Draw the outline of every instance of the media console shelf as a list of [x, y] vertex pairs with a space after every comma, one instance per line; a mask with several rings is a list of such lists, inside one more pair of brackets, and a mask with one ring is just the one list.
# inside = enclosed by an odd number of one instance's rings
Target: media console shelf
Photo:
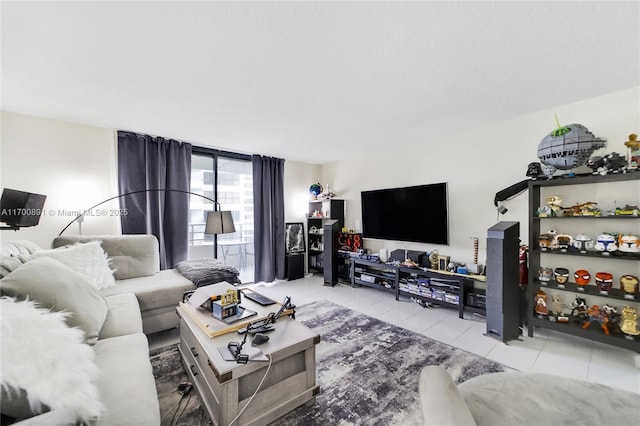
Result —
[[398, 268], [393, 265], [360, 259], [352, 259], [350, 267], [351, 269], [351, 284], [355, 287], [356, 285], [379, 289], [395, 293], [396, 291], [398, 279]]
[[401, 295], [416, 298], [426, 302], [440, 305], [458, 310], [459, 317], [463, 318], [465, 311], [485, 315], [485, 310], [483, 304], [472, 305], [466, 302], [471, 299], [475, 301], [479, 299], [478, 295], [484, 294], [483, 290], [474, 288], [473, 279], [469, 276], [458, 274], [400, 266], [361, 259], [351, 259], [351, 286], [364, 286], [383, 290], [394, 293], [397, 301]]

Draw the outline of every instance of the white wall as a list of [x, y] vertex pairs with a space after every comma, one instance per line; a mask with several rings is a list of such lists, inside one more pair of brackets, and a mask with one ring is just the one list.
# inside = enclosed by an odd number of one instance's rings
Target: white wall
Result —
[[[47, 196], [42, 217], [38, 226], [17, 231], [2, 231], [0, 238], [5, 241], [28, 239], [45, 248], [50, 246], [53, 238], [75, 217], [69, 211], [83, 210], [117, 193], [116, 150], [116, 139], [114, 130], [79, 125], [6, 112], [1, 112], [0, 173], [0, 187], [43, 194]], [[119, 233], [119, 218], [106, 216], [86, 218], [82, 226], [85, 234], [108, 234]], [[78, 234], [78, 225], [74, 224], [64, 234]], [[117, 202], [104, 206], [117, 208]]]
[[310, 185], [319, 181], [321, 170], [320, 166], [306, 163], [291, 161], [285, 161], [284, 184], [285, 212], [285, 222], [304, 222], [306, 231], [306, 216], [308, 212], [309, 202], [310, 197], [309, 190]]
[[[487, 229], [502, 220], [519, 221], [522, 242], [528, 243], [527, 192], [506, 203], [509, 211], [498, 218], [493, 202], [496, 192], [524, 179], [527, 166], [530, 162], [538, 161], [536, 153], [538, 143], [555, 127], [554, 113], [558, 116], [561, 124], [581, 123], [597, 136], [608, 139], [607, 152], [627, 153], [624, 144], [630, 133], [640, 133], [640, 87], [634, 88], [515, 118], [468, 131], [457, 132], [453, 128], [451, 134], [436, 140], [419, 141], [411, 148], [399, 150], [393, 148], [393, 141], [389, 141], [389, 149], [382, 152], [364, 153], [358, 158], [336, 162], [322, 167], [321, 183], [331, 183], [339, 197], [345, 199], [347, 208], [346, 223], [348, 227], [355, 227], [355, 222], [361, 218], [360, 191], [443, 182], [448, 182], [450, 230], [450, 246], [444, 246], [366, 239], [364, 247], [377, 251], [381, 248], [406, 248], [425, 251], [437, 249], [439, 253], [452, 256], [453, 260], [470, 263], [473, 255], [472, 237], [480, 237], [480, 263], [485, 263]], [[583, 193], [565, 197], [565, 205], [588, 201], [589, 193]], [[633, 194], [632, 199], [639, 200], [640, 194]]]
[[[516, 118], [469, 131], [454, 132], [437, 140], [419, 141], [410, 149], [396, 150], [390, 140], [388, 150], [374, 153], [363, 152], [360, 157], [320, 166], [291, 161], [285, 161], [285, 218], [286, 222], [303, 221], [308, 207], [308, 186], [315, 182], [330, 184], [333, 192], [346, 201], [346, 227], [355, 228], [356, 220], [361, 220], [360, 191], [365, 190], [441, 182], [449, 183], [450, 246], [442, 246], [374, 240], [365, 240], [365, 247], [376, 251], [383, 247], [390, 249], [405, 248], [427, 251], [436, 249], [458, 261], [469, 262], [472, 256], [472, 237], [480, 237], [480, 263], [484, 262], [486, 230], [500, 220], [521, 221], [521, 238], [527, 243], [527, 202], [526, 193], [506, 203], [510, 211], [498, 219], [493, 201], [496, 192], [525, 178], [527, 164], [537, 160], [536, 149], [539, 141], [555, 127], [554, 113], [558, 115], [561, 124], [582, 123], [597, 136], [608, 138], [608, 151], [624, 152], [624, 143], [631, 132], [640, 133], [640, 87], [630, 89]], [[55, 214], [43, 216], [39, 226], [15, 232], [4, 230], [0, 236], [3, 240], [31, 239], [45, 248], [72, 218], [58, 215], [59, 210], [75, 210], [89, 207], [117, 193], [116, 131], [2, 112], [0, 186], [45, 194], [49, 196], [44, 209]], [[94, 217], [84, 221], [83, 234], [119, 233], [119, 220], [115, 217], [100, 218]], [[575, 200], [566, 199], [567, 203], [587, 200], [588, 194], [578, 195]], [[78, 228], [75, 224], [65, 233], [77, 233]]]

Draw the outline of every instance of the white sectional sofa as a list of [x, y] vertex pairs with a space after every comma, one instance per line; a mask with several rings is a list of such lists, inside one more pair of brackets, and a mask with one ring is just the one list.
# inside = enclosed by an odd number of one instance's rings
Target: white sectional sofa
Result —
[[[18, 330], [24, 322], [20, 318], [10, 317], [11, 309], [1, 309], [3, 331], [1, 376], [2, 384], [2, 400], [0, 406], [2, 413], [2, 424], [37, 425], [72, 425], [86, 423], [101, 425], [160, 425], [160, 418], [157, 394], [149, 356], [147, 334], [177, 326], [178, 320], [175, 309], [184, 291], [195, 288], [192, 283], [173, 270], [158, 271], [158, 243], [155, 237], [147, 235], [128, 235], [123, 236], [59, 237], [52, 244], [57, 247], [98, 240], [111, 261], [111, 267], [115, 269], [115, 283], [102, 288], [95, 288], [81, 273], [55, 259], [56, 251], [49, 257], [51, 250], [46, 251], [27, 241], [2, 243], [2, 260], [0, 266], [0, 290], [3, 306], [14, 306], [28, 304], [24, 299], [31, 300], [39, 315], [60, 315], [57, 311], [69, 312], [63, 322], [63, 327], [82, 329], [84, 340], [77, 343], [81, 349], [91, 348], [88, 361], [95, 365], [97, 372], [91, 383], [96, 388], [99, 401], [104, 408], [99, 415], [88, 420], [80, 415], [84, 411], [59, 401], [55, 394], [44, 399], [43, 407], [35, 411], [25, 402], [29, 395], [34, 396], [38, 386], [56, 380], [74, 379], [55, 376], [56, 358], [46, 361], [54, 364], [50, 378], [45, 373], [36, 379], [34, 390], [17, 388], [16, 381], [20, 382], [20, 371], [29, 369], [28, 360], [13, 356], [16, 350], [51, 338], [47, 330], [44, 334], [19, 336], [10, 346], [12, 331]], [[44, 352], [34, 358], [36, 363], [49, 355], [45, 347]], [[60, 394], [70, 390], [59, 388]]]
[[144, 334], [149, 334], [179, 326], [179, 320], [175, 311], [176, 307], [184, 292], [195, 288], [192, 282], [182, 276], [174, 269], [159, 271], [159, 243], [154, 235], [135, 235], [69, 236], [57, 236], [52, 243], [54, 248], [80, 243], [86, 243], [92, 241], [100, 241], [103, 248], [110, 260], [116, 281], [116, 285], [102, 290], [104, 295], [112, 295], [126, 293], [134, 293], [138, 300], [142, 316]]

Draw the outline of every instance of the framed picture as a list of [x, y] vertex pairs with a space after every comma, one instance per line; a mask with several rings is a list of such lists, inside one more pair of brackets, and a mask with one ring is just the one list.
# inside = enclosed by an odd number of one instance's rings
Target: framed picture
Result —
[[304, 227], [302, 222], [297, 222], [295, 223], [286, 223], [285, 232], [285, 249], [287, 254], [303, 253], [305, 250]]
[[446, 271], [450, 260], [450, 256], [438, 255], [438, 269]]

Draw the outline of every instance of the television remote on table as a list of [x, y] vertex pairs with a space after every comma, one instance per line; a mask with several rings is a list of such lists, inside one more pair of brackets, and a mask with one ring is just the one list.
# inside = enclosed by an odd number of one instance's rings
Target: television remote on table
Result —
[[277, 302], [261, 294], [254, 292], [250, 291], [252, 292], [243, 292], [244, 296], [249, 299], [264, 306], [270, 305], [275, 303]]

